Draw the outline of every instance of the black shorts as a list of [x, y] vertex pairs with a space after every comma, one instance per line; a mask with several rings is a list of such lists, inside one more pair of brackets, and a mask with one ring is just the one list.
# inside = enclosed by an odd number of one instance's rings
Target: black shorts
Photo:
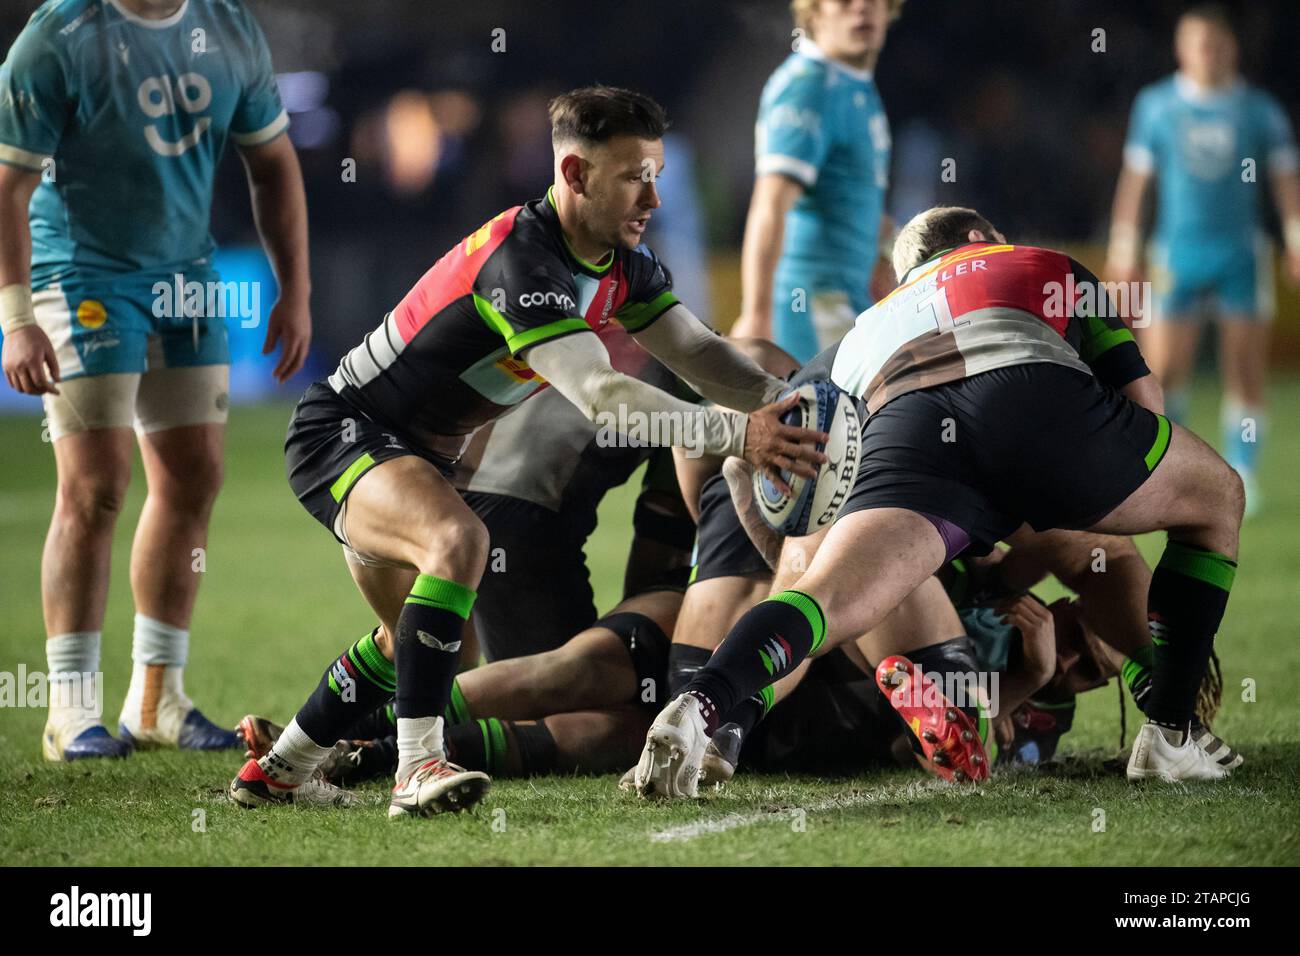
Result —
[[1109, 513], [1145, 482], [1168, 448], [1170, 430], [1168, 421], [1107, 388], [1085, 372], [1050, 363], [1032, 363], [996, 369], [953, 382], [903, 394], [872, 415], [863, 427], [862, 459], [854, 486], [840, 514], [890, 506], [930, 514], [955, 525], [971, 537], [969, 553], [980, 556], [1026, 521], [1036, 530], [1088, 528]]
[[488, 529], [490, 541], [489, 561], [480, 582], [472, 617], [481, 648], [488, 661], [520, 657], [556, 649], [597, 620], [597, 614], [584, 551], [585, 535], [577, 531], [558, 513], [533, 502], [509, 496], [466, 491], [461, 496]]
[[342, 398], [322, 381], [309, 386], [293, 412], [285, 442], [286, 470], [290, 486], [303, 506], [343, 544], [336, 530], [337, 517], [350, 490], [363, 474], [380, 462], [405, 455], [415, 455], [431, 462], [445, 475], [450, 476], [452, 461], [416, 449], [402, 438], [388, 431]]
[[695, 565], [690, 578], [691, 583], [722, 577], [731, 577], [759, 573], [772, 574], [770, 568], [747, 534], [736, 512], [726, 480], [719, 474], [708, 479], [701, 489]]

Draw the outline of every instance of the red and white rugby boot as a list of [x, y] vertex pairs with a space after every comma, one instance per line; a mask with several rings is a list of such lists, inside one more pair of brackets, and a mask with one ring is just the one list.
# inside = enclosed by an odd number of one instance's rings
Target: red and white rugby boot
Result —
[[250, 809], [265, 806], [293, 804], [348, 807], [363, 803], [358, 796], [326, 782], [317, 772], [299, 785], [289, 785], [273, 780], [261, 767], [256, 759], [249, 759], [229, 785], [229, 793], [231, 800], [242, 807]]
[[876, 670], [876, 680], [879, 688], [902, 718], [922, 748], [925, 757], [917, 760], [930, 772], [947, 781], [980, 782], [989, 776], [989, 760], [975, 723], [943, 694], [940, 688], [903, 655], [893, 655], [882, 660]]

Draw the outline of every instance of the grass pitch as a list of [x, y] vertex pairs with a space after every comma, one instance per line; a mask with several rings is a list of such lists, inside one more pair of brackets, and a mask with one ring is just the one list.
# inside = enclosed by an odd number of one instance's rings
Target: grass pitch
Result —
[[[1228, 782], [1191, 788], [1133, 787], [1103, 767], [1120, 743], [1115, 685], [1083, 696], [1059, 764], [1047, 770], [1000, 775], [978, 788], [944, 786], [918, 772], [895, 770], [847, 780], [743, 775], [723, 791], [690, 803], [647, 804], [616, 792], [616, 775], [499, 782], [474, 815], [388, 823], [384, 783], [363, 788], [375, 807], [354, 811], [294, 808], [248, 813], [226, 802], [225, 787], [241, 761], [236, 754], [137, 753], [127, 761], [45, 765], [38, 746], [45, 711], [22, 707], [0, 709], [0, 860], [7, 864], [80, 865], [652, 864], [1197, 865], [1300, 863], [1300, 809], [1296, 797], [1300, 759], [1300, 546], [1300, 420], [1300, 379], [1278, 383], [1262, 478], [1268, 509], [1244, 528], [1241, 567], [1218, 644], [1225, 675], [1224, 707], [1216, 726], [1248, 759]], [[211, 718], [230, 725], [249, 710], [287, 720], [314, 684], [327, 660], [372, 625], [334, 544], [294, 500], [284, 480], [281, 449], [289, 405], [236, 409], [230, 427], [226, 486], [217, 507], [193, 633], [186, 688]], [[53, 497], [54, 462], [37, 418], [0, 418], [0, 541], [1, 672], [44, 669], [38, 562]], [[129, 679], [132, 609], [126, 571], [131, 528], [144, 491], [139, 468], [118, 536], [104, 642], [107, 721], [112, 727]], [[633, 495], [618, 491], [604, 503], [600, 528], [588, 549], [599, 606], [606, 609], [617, 598]], [[1213, 394], [1200, 390], [1193, 420], [1205, 435], [1216, 434]], [[1162, 542], [1154, 536], [1141, 542], [1152, 561]], [[1253, 681], [1254, 702], [1242, 700], [1245, 680]], [[1137, 716], [1129, 705], [1129, 740]]]

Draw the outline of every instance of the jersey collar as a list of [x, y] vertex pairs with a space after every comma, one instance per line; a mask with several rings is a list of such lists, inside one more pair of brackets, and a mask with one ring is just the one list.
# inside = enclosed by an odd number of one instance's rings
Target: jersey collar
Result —
[[612, 265], [615, 259], [615, 253], [612, 249], [604, 258], [603, 264], [593, 263], [577, 254], [568, 241], [559, 222], [558, 209], [551, 186], [547, 189], [545, 208], [551, 210], [549, 214], [569, 256], [582, 271], [595, 276], [603, 275]]
[[1241, 85], [1240, 77], [1235, 77], [1227, 84], [1221, 87], [1214, 88], [1202, 86], [1190, 77], [1181, 72], [1176, 72], [1174, 76], [1175, 88], [1180, 97], [1189, 102], [1204, 105], [1232, 97], [1237, 93]]
[[124, 19], [133, 24], [151, 29], [163, 29], [174, 25], [183, 18], [188, 9], [189, 0], [183, 0], [180, 6], [175, 13], [165, 19], [151, 19], [142, 17], [125, 8], [118, 0], [107, 0], [108, 4], [114, 8]]
[[798, 53], [816, 61], [823, 62], [857, 80], [861, 82], [873, 82], [873, 71], [853, 67], [830, 57], [811, 39], [804, 37], [799, 40]]

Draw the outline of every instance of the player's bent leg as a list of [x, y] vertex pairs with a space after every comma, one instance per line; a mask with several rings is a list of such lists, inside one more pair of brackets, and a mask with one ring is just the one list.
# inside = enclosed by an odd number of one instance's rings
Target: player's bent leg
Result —
[[740, 701], [793, 671], [806, 656], [867, 632], [943, 563], [948, 548], [936, 525], [918, 513], [898, 508], [879, 508], [845, 514], [833, 525], [796, 589], [779, 592], [746, 613], [680, 696], [671, 701], [652, 724], [636, 775], [638, 792], [643, 796], [694, 796], [698, 783], [699, 764], [707, 742], [725, 714]]
[[486, 774], [465, 771], [447, 762], [443, 744], [444, 715], [458, 668], [462, 635], [487, 558], [488, 536], [485, 528], [438, 469], [421, 458], [409, 454], [378, 463], [356, 480], [348, 494], [344, 524], [345, 538], [357, 553], [412, 566], [419, 572], [397, 618], [392, 660], [397, 672], [395, 703], [398, 756], [397, 782], [389, 809], [390, 818], [466, 809], [484, 796], [489, 784]]
[[[178, 410], [186, 406], [175, 396], [204, 391], [199, 382], [209, 382], [208, 390], [223, 389], [229, 374], [226, 366], [197, 367], [146, 373], [141, 386], [139, 441], [148, 488], [132, 547], [131, 580], [136, 610], [133, 641], [131, 682], [119, 719], [120, 734], [138, 747], [177, 746], [183, 749], [215, 750], [239, 747], [238, 734], [211, 723], [186, 695], [182, 681], [189, 645], [189, 626], [201, 576], [194, 567], [206, 547], [210, 515], [223, 480], [224, 423], [211, 421], [172, 426], [171, 421], [186, 421], [193, 416], [161, 413], [155, 375], [167, 375]], [[224, 403], [219, 411], [214, 403], [209, 416], [224, 416]]]
[[1196, 698], [1235, 575], [1239, 533], [1245, 501], [1241, 479], [1216, 453], [1186, 429], [1174, 425], [1167, 451], [1146, 482], [1092, 529], [1116, 535], [1163, 529], [1169, 532], [1168, 544], [1152, 575], [1148, 598], [1148, 624], [1155, 650], [1150, 695], [1146, 710], [1149, 720], [1135, 739], [1128, 767], [1129, 780], [1217, 779], [1229, 772], [1193, 741], [1190, 729]]
[[1262, 504], [1257, 481], [1259, 451], [1266, 428], [1267, 351], [1271, 328], [1269, 323], [1248, 315], [1230, 315], [1222, 318], [1219, 324], [1221, 365], [1224, 391], [1220, 413], [1224, 458], [1242, 477], [1246, 492], [1246, 516], [1257, 514]]
[[103, 725], [100, 668], [103, 621], [107, 599], [113, 533], [130, 479], [133, 441], [129, 424], [138, 375], [116, 375], [73, 379], [60, 383], [61, 395], [45, 397], [56, 462], [57, 486], [55, 506], [43, 551], [41, 569], [42, 600], [47, 637], [46, 652], [51, 692], [50, 709], [41, 741], [44, 758], [55, 762], [93, 757], [126, 757], [131, 745], [113, 737]]

